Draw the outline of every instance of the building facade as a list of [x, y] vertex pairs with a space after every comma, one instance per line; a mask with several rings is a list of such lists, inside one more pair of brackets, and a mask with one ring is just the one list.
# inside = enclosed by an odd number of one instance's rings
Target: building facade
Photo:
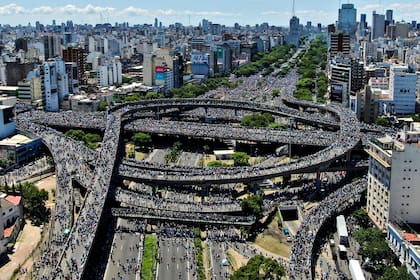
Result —
[[413, 223], [413, 224], [420, 223], [420, 189], [417, 185], [420, 179], [420, 149], [418, 142], [420, 139], [420, 132], [418, 123], [412, 123], [410, 129], [406, 131], [399, 132], [395, 139], [388, 136], [371, 140], [368, 144], [369, 164], [368, 180], [367, 203], [367, 209], [369, 215], [378, 227], [384, 230], [388, 222]]

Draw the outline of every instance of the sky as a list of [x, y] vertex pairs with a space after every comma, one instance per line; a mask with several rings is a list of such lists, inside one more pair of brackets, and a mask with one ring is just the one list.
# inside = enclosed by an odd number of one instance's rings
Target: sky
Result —
[[[203, 1], [191, 0], [91, 0], [84, 1], [78, 0], [71, 1], [63, 0], [17, 0], [10, 2], [6, 0], [0, 0], [0, 24], [9, 24], [13, 26], [20, 24], [27, 26], [30, 22], [33, 26], [37, 20], [44, 24], [51, 24], [54, 18], [58, 24], [69, 20], [79, 24], [89, 23], [87, 24], [126, 22], [133, 24], [153, 23], [156, 17], [165, 26], [175, 22], [180, 22], [186, 25], [196, 25], [204, 18], [208, 19], [214, 23], [218, 23], [233, 26], [236, 22], [242, 25], [248, 24], [252, 25], [267, 22], [271, 25], [282, 26], [288, 26], [288, 22], [292, 14], [292, 0], [207, 0]], [[371, 22], [370, 16], [375, 9], [380, 14], [389, 9], [394, 9], [394, 19], [398, 21], [404, 20], [410, 22], [414, 20], [420, 21], [420, 0], [378, 0], [374, 1], [364, 0], [356, 0], [348, 2], [356, 5], [358, 21], [361, 13], [366, 13], [368, 22]], [[310, 20], [315, 25], [320, 22], [324, 25], [333, 23], [337, 20], [340, 3], [345, 3], [349, 1], [331, 0], [295, 0], [295, 14], [303, 24]]]

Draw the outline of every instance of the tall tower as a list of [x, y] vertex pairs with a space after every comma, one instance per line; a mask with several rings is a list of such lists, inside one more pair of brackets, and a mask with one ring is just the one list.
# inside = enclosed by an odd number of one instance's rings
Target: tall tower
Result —
[[292, 11], [292, 17], [295, 17], [295, 0], [293, 0]]
[[376, 11], [373, 11], [372, 18], [372, 37], [371, 39], [373, 40], [384, 36], [385, 28], [385, 16], [380, 14], [377, 14]]
[[357, 25], [356, 18], [356, 9], [355, 9], [353, 4], [342, 4], [342, 6], [339, 10], [338, 23], [338, 30], [341, 31], [346, 34], [350, 34], [352, 37], [355, 33]]
[[299, 46], [300, 28], [299, 19], [295, 14], [295, 0], [293, 0], [292, 11], [292, 17], [289, 22], [289, 34], [287, 38], [287, 42], [292, 44], [296, 46], [296, 47]]

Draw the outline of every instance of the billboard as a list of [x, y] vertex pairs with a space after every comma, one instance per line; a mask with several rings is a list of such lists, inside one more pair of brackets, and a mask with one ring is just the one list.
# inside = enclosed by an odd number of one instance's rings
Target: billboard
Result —
[[163, 66], [156, 66], [155, 68], [155, 72], [158, 73], [164, 73], [165, 71], [165, 67]]
[[158, 80], [165, 80], [165, 74], [163, 73], [156, 73], [155, 77], [157, 81]]
[[191, 55], [191, 63], [194, 64], [209, 64], [209, 55], [205, 53], [194, 53], [192, 54]]

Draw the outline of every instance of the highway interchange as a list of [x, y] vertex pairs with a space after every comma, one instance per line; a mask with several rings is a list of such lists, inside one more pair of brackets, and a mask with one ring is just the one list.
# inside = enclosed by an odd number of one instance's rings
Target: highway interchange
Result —
[[[139, 270], [141, 266], [144, 235], [146, 231], [157, 234], [159, 242], [159, 260], [156, 272], [158, 279], [197, 279], [195, 251], [192, 235], [193, 225], [218, 225], [222, 231], [230, 226], [252, 226], [256, 218], [227, 213], [238, 211], [238, 201], [217, 197], [201, 206], [201, 213], [194, 210], [200, 206], [198, 202], [186, 201], [185, 189], [196, 186], [253, 183], [266, 179], [308, 172], [318, 173], [339, 159], [346, 158], [353, 149], [359, 147], [367, 132], [377, 133], [378, 128], [361, 126], [352, 112], [337, 105], [322, 105], [297, 101], [291, 95], [298, 75], [292, 71], [285, 79], [272, 76], [262, 79], [259, 75], [243, 78], [243, 83], [233, 89], [222, 88], [224, 99], [212, 99], [212, 92], [200, 99], [168, 99], [144, 101], [116, 106], [105, 113], [77, 114], [73, 112], [48, 113], [29, 111], [19, 114], [17, 118], [19, 129], [30, 132], [42, 138], [53, 157], [58, 181], [52, 227], [48, 248], [36, 265], [36, 278], [41, 279], [83, 279], [92, 250], [99, 224], [107, 219], [103, 214], [107, 201], [116, 206], [110, 209], [117, 222], [126, 224], [127, 220], [116, 217], [133, 218], [141, 223], [148, 221], [154, 225], [137, 226], [132, 230], [116, 231], [113, 237], [107, 265], [102, 276], [106, 279], [140, 279]], [[200, 167], [197, 159], [190, 163], [191, 155], [180, 158], [177, 165], [168, 165], [157, 151], [151, 159], [131, 162], [121, 158], [122, 133], [142, 130], [151, 133], [215, 139], [229, 139], [299, 145], [320, 146], [322, 150], [287, 163], [267, 160], [266, 164], [243, 167], [227, 167], [205, 168]], [[227, 112], [235, 117], [240, 112], [268, 112], [279, 118], [293, 119], [295, 123], [311, 126], [311, 130], [272, 131], [239, 128], [228, 124], [215, 124], [191, 123], [162, 119], [165, 114], [176, 114], [193, 115], [195, 111], [203, 109], [205, 113], [212, 112]], [[302, 227], [294, 240], [290, 265], [284, 262], [294, 279], [312, 279], [312, 248], [306, 239], [299, 239], [306, 229]], [[104, 134], [99, 150], [91, 150], [76, 141], [71, 140], [53, 128], [81, 128], [102, 130]], [[214, 279], [225, 279], [229, 269], [222, 265], [228, 242], [239, 237], [233, 234], [219, 241], [209, 241], [211, 266]], [[180, 193], [168, 202], [155, 198], [153, 189], [146, 195], [143, 191], [129, 190], [122, 180], [135, 181], [147, 185], [185, 186]], [[282, 89], [282, 96], [272, 100], [271, 104], [249, 102], [249, 96], [242, 93], [251, 85], [257, 89], [253, 92], [259, 99], [258, 90], [266, 95], [276, 88]], [[81, 209], [74, 215], [74, 180], [85, 188], [86, 192]], [[353, 203], [363, 189], [363, 181], [357, 189], [348, 191]], [[310, 270], [300, 271], [296, 256], [308, 266]], [[264, 81], [258, 87], [256, 81]], [[315, 236], [317, 228], [311, 228]], [[347, 201], [341, 201], [344, 208]], [[336, 214], [330, 211], [328, 215]]]

